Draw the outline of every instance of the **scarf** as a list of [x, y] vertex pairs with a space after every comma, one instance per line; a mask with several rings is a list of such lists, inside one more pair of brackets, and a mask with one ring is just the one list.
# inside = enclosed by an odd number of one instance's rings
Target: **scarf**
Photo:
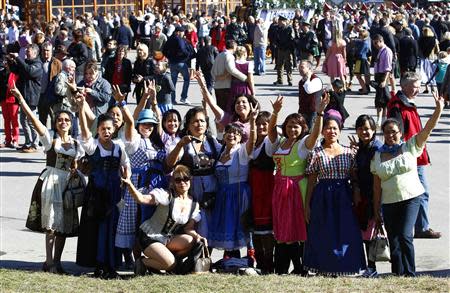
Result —
[[401, 147], [404, 143], [402, 140], [399, 144], [392, 145], [390, 146], [386, 144], [382, 144], [384, 145], [380, 147], [379, 151], [382, 153], [390, 153], [392, 155], [396, 154], [397, 152]]

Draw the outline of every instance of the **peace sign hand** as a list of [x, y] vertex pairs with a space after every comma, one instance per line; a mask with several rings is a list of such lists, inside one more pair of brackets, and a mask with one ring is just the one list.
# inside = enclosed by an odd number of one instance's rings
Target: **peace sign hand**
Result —
[[256, 119], [259, 113], [259, 110], [257, 106], [253, 106], [250, 102], [250, 109], [249, 118], [251, 122], [257, 121], [256, 120]]
[[433, 97], [435, 101], [436, 107], [437, 108], [439, 108], [441, 112], [443, 110], [445, 103], [445, 101], [443, 97], [438, 95], [440, 94], [436, 91], [432, 91]]
[[354, 137], [356, 136], [350, 135], [352, 136], [348, 136], [350, 143], [350, 147], [354, 152], [358, 151], [359, 147], [359, 145], [356, 138]]
[[273, 112], [277, 114], [278, 114], [282, 107], [283, 103], [283, 101], [284, 97], [280, 95], [278, 95], [277, 99], [274, 101], [276, 102], [270, 101], [272, 105], [273, 109]]

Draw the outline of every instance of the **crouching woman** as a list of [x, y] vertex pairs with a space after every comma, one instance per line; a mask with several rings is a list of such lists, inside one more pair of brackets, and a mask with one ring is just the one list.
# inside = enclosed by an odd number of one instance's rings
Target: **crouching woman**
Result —
[[[178, 165], [174, 169], [169, 190], [156, 188], [147, 194], [145, 188], [138, 191], [131, 182], [129, 178], [123, 178], [122, 182], [126, 185], [134, 199], [140, 204], [157, 205], [156, 210], [152, 217], [141, 224], [138, 234], [138, 240], [144, 252], [144, 257], [136, 260], [135, 269], [135, 275], [144, 275], [147, 269], [151, 271], [162, 271], [180, 273], [188, 273], [193, 269], [195, 258], [200, 254], [204, 242], [206, 245], [206, 240], [194, 230], [195, 224], [201, 220], [198, 203], [188, 194], [191, 183], [191, 175], [189, 170], [186, 166]], [[182, 261], [186, 256], [188, 257], [184, 262]]]

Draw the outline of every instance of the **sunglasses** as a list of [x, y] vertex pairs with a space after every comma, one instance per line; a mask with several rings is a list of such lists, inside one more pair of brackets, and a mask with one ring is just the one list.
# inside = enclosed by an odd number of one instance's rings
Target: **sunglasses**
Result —
[[71, 122], [71, 120], [67, 118], [59, 118], [58, 117], [57, 122]]
[[188, 176], [182, 176], [184, 177], [180, 177], [174, 178], [174, 181], [178, 184], [182, 182], [186, 182], [185, 183], [190, 181], [191, 178]]

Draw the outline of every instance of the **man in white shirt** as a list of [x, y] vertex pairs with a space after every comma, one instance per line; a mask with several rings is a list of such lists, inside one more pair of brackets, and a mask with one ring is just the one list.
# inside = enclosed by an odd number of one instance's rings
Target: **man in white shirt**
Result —
[[313, 73], [313, 65], [311, 61], [306, 60], [302, 60], [299, 64], [299, 73], [302, 78], [299, 82], [299, 108], [298, 113], [300, 113], [305, 119], [309, 128], [311, 130], [315, 119], [317, 115], [316, 110], [316, 104], [320, 102], [321, 97], [322, 93], [323, 84], [321, 80], [318, 76]]
[[218, 106], [226, 112], [230, 113], [232, 109], [227, 109], [228, 101], [229, 99], [233, 99], [235, 97], [230, 97], [230, 93], [231, 83], [232, 76], [242, 81], [247, 81], [247, 76], [238, 70], [235, 65], [235, 58], [233, 54], [235, 53], [237, 46], [236, 41], [232, 40], [226, 40], [226, 50], [220, 53], [216, 58], [212, 67], [211, 72], [215, 81], [214, 90], [215, 88], [215, 94]]

